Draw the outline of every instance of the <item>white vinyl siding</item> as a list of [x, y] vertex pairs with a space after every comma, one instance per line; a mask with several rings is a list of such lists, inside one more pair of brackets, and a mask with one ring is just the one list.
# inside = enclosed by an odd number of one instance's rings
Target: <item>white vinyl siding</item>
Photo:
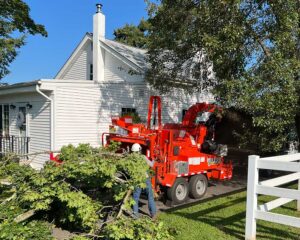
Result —
[[133, 71], [123, 62], [111, 54], [107, 52], [105, 52], [105, 67], [104, 76], [105, 82], [121, 82], [125, 81], [131, 83], [140, 83], [143, 81], [143, 77], [139, 74], [137, 74]]
[[[50, 136], [50, 103], [45, 101], [45, 99], [37, 93], [20, 93], [17, 95], [8, 95], [0, 97], [0, 104], [5, 104], [14, 105], [16, 109], [9, 108], [10, 136], [20, 136], [20, 130], [17, 126], [17, 114], [19, 110], [19, 107], [25, 107], [27, 103], [32, 105], [32, 109], [26, 109], [27, 125], [27, 136], [30, 137], [29, 148], [29, 153], [34, 153], [38, 152], [49, 151], [51, 143]], [[38, 169], [42, 167], [45, 161], [49, 160], [49, 154], [42, 155], [38, 155], [32, 158], [32, 166]]]
[[56, 91], [55, 104], [55, 148], [60, 149], [63, 145], [72, 144], [77, 145], [80, 143], [89, 143], [93, 146], [100, 146], [102, 133], [108, 132], [112, 114], [113, 115], [120, 115], [122, 107], [134, 107], [141, 117], [145, 117], [147, 109], [147, 96], [139, 98], [135, 95], [140, 93], [140, 90], [144, 89], [146, 85], [139, 85], [135, 86], [122, 83], [118, 84], [113, 83], [95, 85], [88, 87], [81, 86], [81, 87], [72, 86], [72, 83], [67, 87], [58, 87]]
[[80, 143], [89, 143], [94, 146], [99, 146], [99, 132], [98, 128], [100, 101], [100, 89], [93, 85], [90, 87], [73, 87], [71, 83], [68, 87], [58, 87], [55, 93], [55, 135], [55, 148], [60, 149], [64, 145], [72, 144], [77, 145]]
[[[30, 140], [29, 151], [32, 153], [42, 152], [51, 150], [51, 115], [50, 117], [51, 111], [51, 103], [48, 101], [40, 101], [38, 102], [32, 102], [32, 109], [27, 109], [27, 113], [29, 120], [28, 129]], [[36, 168], [41, 168], [45, 162], [49, 160], [49, 154], [43, 154], [36, 157], [31, 157], [32, 161], [32, 166]]]
[[121, 115], [122, 108], [135, 108], [137, 112], [142, 119], [142, 120], [146, 121], [147, 110], [148, 106], [149, 92], [145, 91], [146, 85], [144, 84], [138, 84], [114, 83], [116, 84], [110, 83], [105, 84], [100, 84], [101, 97], [100, 106], [100, 115], [99, 119], [100, 125], [100, 132], [108, 132], [109, 128], [109, 125], [111, 125], [111, 116]]
[[[184, 90], [179, 89], [175, 89], [164, 95], [160, 95], [161, 96], [162, 102], [162, 120], [164, 123], [171, 122], [169, 123], [174, 123], [181, 122], [182, 118], [182, 111], [183, 109], [187, 109], [194, 104], [198, 102], [214, 102], [214, 99], [212, 94], [206, 92], [200, 93], [195, 92], [194, 94], [188, 94], [183, 91]], [[152, 95], [160, 94], [155, 91], [152, 91]]]
[[92, 62], [92, 56], [91, 43], [89, 40], [78, 53], [68, 67], [60, 79], [84, 80], [89, 80], [90, 78], [90, 65]]

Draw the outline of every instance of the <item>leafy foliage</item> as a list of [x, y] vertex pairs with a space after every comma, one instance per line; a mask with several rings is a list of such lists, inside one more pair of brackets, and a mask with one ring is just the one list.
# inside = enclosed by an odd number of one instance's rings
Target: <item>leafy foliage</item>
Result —
[[132, 24], [126, 24], [124, 27], [116, 29], [114, 32], [115, 40], [128, 45], [139, 48], [147, 48], [148, 37], [147, 36], [150, 26], [149, 22], [146, 20], [142, 19], [139, 24], [140, 25], [136, 26]]
[[51, 237], [51, 233], [49, 229], [49, 224], [41, 221], [32, 221], [27, 224], [19, 224], [5, 220], [4, 221], [4, 222], [0, 224], [0, 239], [15, 240], [26, 240], [30, 239], [43, 240], [51, 240], [55, 238]]
[[1, 0], [0, 3], [0, 79], [9, 73], [8, 67], [10, 63], [14, 60], [17, 55], [17, 50], [25, 44], [25, 40], [27, 35], [29, 34], [33, 35], [37, 34], [41, 34], [43, 36], [48, 36], [44, 26], [35, 23], [33, 19], [29, 16], [30, 9], [26, 3], [21, 0]]
[[[151, 3], [150, 19], [151, 29], [148, 36], [149, 61], [152, 67], [147, 74], [148, 81], [155, 87], [163, 91], [170, 91], [170, 86], [181, 87], [191, 92], [195, 92], [213, 88], [218, 101], [224, 106], [233, 106], [244, 111], [252, 116], [253, 124], [259, 131], [256, 139], [262, 152], [279, 151], [286, 140], [288, 133], [295, 123], [295, 117], [299, 115], [299, 96], [300, 46], [300, 4], [298, 0], [262, 1], [219, 1], [161, 0], [158, 5]], [[205, 73], [201, 66], [213, 67], [215, 81], [209, 80], [210, 73]], [[182, 74], [184, 69], [187, 73]]]
[[123, 117], [124, 116], [131, 116], [132, 118], [133, 123], [139, 123], [143, 122], [141, 118], [137, 112], [128, 112], [130, 113], [125, 113], [121, 116]]
[[[155, 240], [172, 239], [172, 237], [166, 229], [162, 222], [158, 223], [158, 224], [148, 219], [143, 217], [134, 221], [129, 222], [124, 218], [117, 222], [112, 224], [109, 224], [105, 231], [108, 239], [125, 240]], [[147, 226], [147, 229], [144, 227]]]
[[[87, 144], [82, 144], [77, 147], [71, 145], [61, 148], [60, 160], [64, 161], [59, 166], [50, 161], [41, 171], [36, 171], [28, 166], [22, 166], [10, 159], [1, 159], [0, 164], [0, 178], [12, 184], [8, 186], [0, 185], [2, 194], [0, 194], [2, 202], [0, 206], [0, 226], [2, 239], [16, 239], [9, 236], [20, 236], [17, 239], [43, 239], [43, 235], [49, 235], [49, 228], [40, 220], [47, 220], [67, 229], [82, 232], [83, 236], [78, 236], [78, 239], [91, 236], [101, 239], [113, 232], [106, 230], [109, 226], [119, 226], [122, 221], [126, 221], [126, 232], [137, 232], [135, 236], [141, 239], [148, 226], [144, 224], [137, 224], [130, 214], [123, 214], [130, 211], [132, 199], [123, 200], [127, 193], [136, 186], [145, 187], [145, 172], [149, 168], [140, 154], [116, 154], [102, 148], [93, 148]], [[149, 231], [155, 231], [156, 224], [153, 224], [153, 229], [149, 227]], [[116, 228], [113, 234], [119, 234]], [[122, 218], [117, 217], [121, 211]], [[41, 230], [35, 232], [34, 227]], [[125, 231], [121, 227], [118, 231]], [[136, 228], [142, 229], [139, 232]], [[39, 221], [31, 221], [34, 219]]]

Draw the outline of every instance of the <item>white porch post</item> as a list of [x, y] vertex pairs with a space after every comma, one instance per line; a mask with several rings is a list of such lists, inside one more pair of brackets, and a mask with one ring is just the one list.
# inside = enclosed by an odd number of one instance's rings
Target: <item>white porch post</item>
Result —
[[256, 187], [258, 183], [259, 177], [259, 171], [257, 167], [259, 156], [255, 155], [252, 155], [248, 157], [248, 169], [247, 190], [247, 195], [246, 216], [246, 220], [245, 239], [248, 240], [255, 240], [256, 238], [256, 222], [255, 213], [257, 209], [257, 198]]

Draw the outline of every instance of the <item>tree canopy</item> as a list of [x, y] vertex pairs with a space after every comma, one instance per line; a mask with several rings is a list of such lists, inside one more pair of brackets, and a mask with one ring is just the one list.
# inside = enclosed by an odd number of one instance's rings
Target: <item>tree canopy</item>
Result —
[[115, 40], [126, 44], [134, 47], [143, 48], [147, 48], [148, 43], [148, 38], [147, 34], [150, 28], [150, 23], [146, 20], [142, 19], [139, 24], [140, 25], [136, 26], [132, 24], [127, 24], [124, 26], [115, 30], [114, 32]]
[[[152, 27], [149, 33], [148, 48], [151, 67], [147, 74], [148, 81], [155, 87], [166, 92], [170, 86], [181, 87], [193, 92], [202, 90], [203, 85], [212, 88], [218, 102], [225, 106], [233, 106], [244, 111], [252, 116], [253, 124], [258, 131], [253, 139], [260, 148], [261, 152], [279, 151], [295, 123], [295, 118], [299, 111], [299, 103], [300, 41], [300, 2], [296, 0], [280, 0], [276, 1], [262, 0], [214, 1], [176, 0], [162, 0], [156, 5], [151, 4], [151, 9], [149, 21]], [[183, 66], [192, 59], [199, 54], [205, 56], [204, 60], [212, 63], [215, 77], [215, 81], [206, 81], [202, 74], [203, 70], [200, 65], [195, 64], [192, 70], [192, 80], [187, 82], [182, 74]]]
[[17, 50], [25, 44], [25, 39], [28, 34], [32, 35], [39, 34], [46, 37], [47, 33], [43, 25], [37, 24], [34, 21], [30, 16], [30, 8], [26, 3], [21, 0], [1, 0], [0, 3], [0, 80], [9, 73], [9, 66], [12, 61], [16, 58], [17, 54]]

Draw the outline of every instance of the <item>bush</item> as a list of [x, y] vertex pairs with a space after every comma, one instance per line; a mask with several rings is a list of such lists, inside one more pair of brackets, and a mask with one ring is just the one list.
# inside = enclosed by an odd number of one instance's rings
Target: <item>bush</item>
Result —
[[[131, 211], [132, 198], [125, 197], [136, 186], [145, 187], [145, 171], [149, 168], [140, 154], [131, 154], [121, 155], [110, 152], [106, 149], [94, 148], [87, 144], [82, 144], [77, 147], [71, 145], [61, 148], [60, 159], [64, 162], [58, 166], [52, 162], [47, 163], [41, 171], [36, 171], [27, 166], [21, 166], [17, 163], [6, 159], [0, 160], [0, 179], [10, 182], [10, 186], [0, 185], [2, 192], [2, 203], [0, 207], [0, 227], [2, 239], [49, 239], [49, 227], [42, 220], [50, 220], [59, 226], [69, 230], [75, 230], [83, 234], [77, 238], [91, 237], [101, 239], [110, 235], [110, 239], [131, 239], [127, 237], [133, 236], [137, 239], [148, 239], [149, 233], [155, 239], [165, 239], [161, 236], [168, 236], [167, 230], [162, 233], [158, 231], [160, 225], [154, 224], [148, 219], [134, 220], [126, 213]], [[33, 230], [34, 226], [41, 231]], [[126, 235], [125, 231], [134, 235]], [[16, 238], [10, 238], [10, 236], [19, 236]], [[159, 237], [155, 237], [159, 233]]]

